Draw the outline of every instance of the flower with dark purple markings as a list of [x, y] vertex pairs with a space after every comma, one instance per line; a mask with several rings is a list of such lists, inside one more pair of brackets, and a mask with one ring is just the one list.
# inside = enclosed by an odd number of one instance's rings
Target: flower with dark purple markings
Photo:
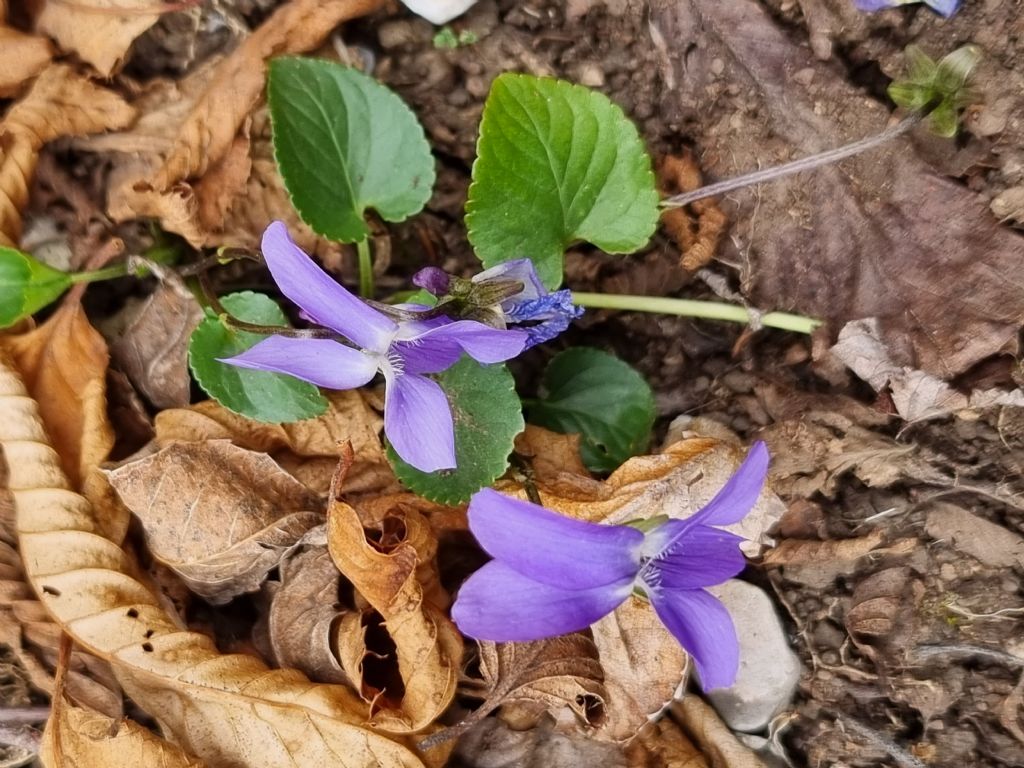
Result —
[[739, 647], [733, 622], [723, 604], [704, 589], [734, 577], [746, 564], [739, 548], [741, 537], [715, 527], [739, 522], [755, 504], [765, 480], [769, 459], [765, 445], [757, 442], [735, 474], [706, 506], [687, 519], [662, 522], [645, 532], [636, 526], [596, 524], [564, 517], [532, 503], [513, 499], [487, 488], [474, 495], [469, 508], [469, 527], [484, 550], [494, 558], [462, 584], [451, 613], [460, 630], [469, 637], [497, 642], [530, 641], [585, 629], [637, 593], [647, 598], [663, 623], [692, 657], [704, 690], [732, 685], [738, 669]]
[[454, 428], [450, 406], [442, 388], [426, 375], [444, 371], [457, 362], [464, 352], [482, 364], [498, 363], [516, 356], [527, 346], [526, 332], [495, 329], [471, 320], [448, 321], [438, 318], [398, 322], [362, 301], [330, 277], [292, 241], [283, 222], [273, 222], [263, 234], [262, 251], [273, 278], [284, 295], [300, 307], [307, 318], [351, 341], [355, 348], [329, 338], [295, 338], [278, 335], [268, 337], [245, 352], [221, 362], [239, 367], [283, 373], [329, 389], [351, 389], [367, 384], [380, 371], [385, 379], [384, 431], [399, 457], [424, 473], [455, 467]]

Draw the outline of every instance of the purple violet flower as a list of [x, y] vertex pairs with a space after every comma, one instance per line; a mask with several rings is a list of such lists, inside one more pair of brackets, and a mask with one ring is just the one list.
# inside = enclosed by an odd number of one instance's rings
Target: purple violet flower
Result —
[[941, 15], [948, 18], [956, 12], [960, 5], [960, 0], [855, 0], [856, 7], [861, 11], [872, 12], [914, 3], [922, 2]]
[[454, 621], [466, 636], [498, 642], [530, 641], [586, 629], [638, 591], [648, 598], [659, 618], [693, 659], [704, 690], [732, 685], [738, 669], [739, 647], [733, 622], [723, 604], [704, 589], [733, 577], [743, 569], [745, 561], [738, 545], [742, 537], [714, 527], [739, 522], [755, 504], [765, 480], [769, 459], [765, 444], [756, 443], [738, 470], [707, 505], [686, 520], [669, 520], [646, 532], [628, 525], [601, 525], [568, 518], [531, 503], [510, 498], [490, 489], [481, 490], [470, 500], [469, 527], [485, 551], [494, 558], [463, 583], [451, 612]]
[[[573, 304], [571, 291], [565, 289], [549, 293], [539, 278], [531, 259], [518, 259], [504, 262], [481, 272], [470, 279], [470, 287], [486, 288], [489, 284], [518, 283], [523, 286], [520, 291], [499, 301], [493, 309], [496, 316], [507, 325], [519, 325], [528, 336], [527, 348], [552, 339], [567, 329], [572, 320], [582, 315], [584, 309]], [[426, 267], [417, 272], [412, 279], [413, 283], [439, 297], [458, 290], [467, 291], [459, 286], [460, 281], [464, 286], [467, 281], [455, 279], [437, 267]]]
[[283, 222], [273, 222], [263, 234], [262, 251], [277, 286], [313, 322], [337, 332], [360, 348], [352, 348], [334, 340], [271, 336], [241, 354], [221, 362], [241, 367], [287, 374], [328, 389], [351, 389], [367, 384], [379, 371], [385, 378], [384, 431], [399, 457], [425, 473], [455, 467], [454, 428], [450, 406], [442, 388], [425, 374], [440, 373], [455, 364], [464, 352], [483, 364], [499, 363], [514, 357], [524, 350], [528, 336], [520, 331], [494, 329], [472, 320], [396, 322], [356, 297], [329, 276], [292, 241]]

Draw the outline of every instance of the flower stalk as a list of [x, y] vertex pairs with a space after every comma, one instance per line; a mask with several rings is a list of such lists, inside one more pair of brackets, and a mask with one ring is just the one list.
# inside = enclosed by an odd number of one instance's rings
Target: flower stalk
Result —
[[732, 322], [748, 325], [758, 323], [763, 326], [809, 335], [822, 324], [821, 320], [804, 316], [782, 312], [757, 313], [742, 306], [720, 302], [634, 295], [620, 295], [572, 291], [574, 303], [581, 306], [597, 309], [610, 309], [656, 313]]

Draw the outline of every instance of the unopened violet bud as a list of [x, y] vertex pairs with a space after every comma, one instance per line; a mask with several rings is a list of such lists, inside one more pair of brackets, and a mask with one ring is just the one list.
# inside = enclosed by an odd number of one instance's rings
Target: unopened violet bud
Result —
[[418, 287], [421, 288], [438, 297], [443, 296], [448, 293], [450, 284], [450, 276], [438, 267], [429, 266], [421, 269], [414, 274], [412, 278], [412, 283]]

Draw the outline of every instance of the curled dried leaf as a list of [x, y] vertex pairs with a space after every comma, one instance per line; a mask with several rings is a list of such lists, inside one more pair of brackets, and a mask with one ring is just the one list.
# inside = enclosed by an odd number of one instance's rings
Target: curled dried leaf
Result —
[[42, 325], [26, 334], [0, 338], [0, 345], [8, 351], [17, 365], [32, 396], [39, 403], [41, 418], [74, 488], [79, 488], [84, 478], [107, 457], [114, 442], [114, 435], [106, 414], [106, 376], [109, 359], [106, 343], [89, 322], [81, 306], [73, 295]]
[[[694, 272], [708, 265], [716, 254], [729, 220], [714, 198], [708, 198], [691, 204], [696, 217], [692, 218], [683, 208], [667, 209], [662, 212], [662, 223], [668, 233], [676, 242], [682, 253], [680, 264], [685, 271]], [[659, 165], [658, 174], [662, 191], [668, 196], [693, 191], [702, 186], [702, 174], [691, 152], [687, 151], [680, 155], [666, 155]]]
[[21, 212], [27, 203], [29, 187], [41, 147], [48, 142], [63, 136], [80, 136], [126, 126], [134, 119], [135, 112], [118, 94], [93, 84], [66, 65], [54, 64], [43, 71], [25, 96], [10, 109], [0, 123], [0, 245], [16, 246], [21, 236]]
[[[328, 513], [328, 544], [333, 561], [384, 622], [382, 626], [393, 643], [397, 672], [401, 682], [392, 684], [392, 690], [368, 691], [364, 680], [361, 686], [364, 694], [376, 699], [371, 723], [393, 732], [415, 732], [429, 725], [447, 708], [455, 694], [462, 653], [462, 638], [441, 607], [428, 597], [439, 587], [421, 582], [424, 565], [431, 571], [436, 542], [426, 522], [414, 508], [406, 505], [395, 505], [373, 536], [364, 527], [364, 521], [353, 507], [335, 497], [333, 488]], [[350, 650], [341, 652], [343, 664], [356, 655]], [[353, 679], [363, 678], [359, 669], [346, 668]]]
[[422, 762], [406, 748], [366, 728], [367, 707], [341, 686], [311, 684], [299, 671], [271, 670], [253, 656], [220, 654], [207, 636], [182, 630], [154, 594], [133, 576], [131, 564], [121, 549], [102, 535], [102, 527], [88, 501], [69, 490], [53, 449], [48, 448], [36, 408], [11, 364], [0, 358], [0, 445], [8, 452], [13, 445], [25, 446], [22, 462], [11, 463], [10, 486], [14, 497], [20, 540], [28, 579], [51, 615], [75, 642], [112, 663], [125, 690], [142, 709], [159, 714], [162, 725], [183, 749], [209, 763], [236, 765], [245, 768], [275, 768], [283, 764], [330, 764], [346, 768], [422, 768]]

